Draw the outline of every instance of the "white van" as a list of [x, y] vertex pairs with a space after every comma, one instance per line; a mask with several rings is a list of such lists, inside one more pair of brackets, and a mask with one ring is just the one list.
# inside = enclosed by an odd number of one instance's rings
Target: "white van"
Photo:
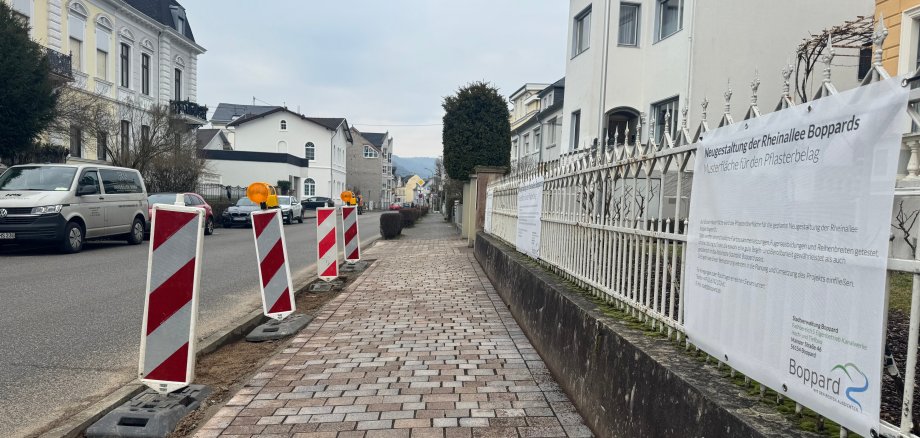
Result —
[[81, 164], [75, 165], [31, 164], [10, 167], [0, 175], [0, 243], [53, 242], [58, 244], [61, 251], [67, 253], [78, 253], [87, 239], [119, 237], [126, 239], [129, 244], [143, 243], [148, 211], [147, 193], [142, 178], [137, 170], [110, 166]]

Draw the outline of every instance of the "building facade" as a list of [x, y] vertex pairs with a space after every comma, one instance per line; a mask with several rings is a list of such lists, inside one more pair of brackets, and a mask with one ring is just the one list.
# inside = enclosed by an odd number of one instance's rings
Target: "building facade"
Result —
[[511, 101], [514, 106], [512, 112], [512, 119], [522, 113], [524, 117], [511, 121], [511, 163], [512, 167], [553, 160], [559, 157], [560, 153], [562, 112], [563, 108], [565, 83], [564, 78], [535, 93], [522, 92], [535, 84], [528, 84], [523, 87], [511, 97]]
[[397, 186], [393, 161], [394, 139], [390, 136], [388, 132], [382, 133], [374, 133], [366, 132], [361, 135], [380, 149], [382, 158], [381, 165], [381, 203], [385, 206], [397, 201], [395, 199], [394, 190]]
[[386, 161], [382, 150], [355, 128], [350, 128], [353, 141], [348, 147], [347, 156], [346, 188], [361, 196], [367, 208], [380, 208], [385, 190], [383, 185], [384, 181], [381, 177]]
[[[731, 112], [736, 119], [742, 118], [747, 110], [751, 90], [748, 84], [756, 77], [760, 80], [759, 95], [781, 96], [783, 81], [780, 70], [794, 59], [796, 49], [803, 40], [830, 27], [873, 13], [873, 0], [777, 0], [766, 2], [743, 2], [727, 0], [641, 0], [626, 2], [587, 0], [570, 0], [568, 33], [565, 98], [561, 129], [563, 152], [589, 147], [593, 144], [623, 142], [627, 133], [660, 139], [668, 126], [676, 136], [682, 108], [689, 108], [689, 126], [697, 126], [701, 117], [701, 101], [710, 101], [718, 119], [725, 91], [732, 87], [736, 97]], [[859, 56], [838, 56], [834, 61], [834, 82], [841, 88], [857, 84]], [[647, 117], [639, 130], [640, 115]], [[813, 88], [816, 92], [821, 78]]]
[[[198, 57], [206, 50], [196, 42], [183, 5], [173, 0], [5, 0], [10, 3], [16, 13], [29, 23], [32, 38], [47, 48], [53, 72], [66, 72], [70, 80], [68, 87], [95, 99], [103, 99], [119, 108], [126, 106], [146, 109], [153, 105], [169, 106], [174, 113], [186, 119], [191, 129], [205, 123], [207, 109], [197, 104]], [[122, 122], [121, 138], [111, 139], [104, 135], [85, 131], [82, 126], [72, 126], [69, 138], [51, 138], [50, 142], [71, 147], [69, 161], [104, 161], [108, 159], [104, 147], [99, 147], [105, 142], [111, 148], [119, 142], [129, 143], [138, 130]]]
[[[283, 107], [260, 107], [238, 116], [223, 126], [220, 120], [212, 124], [222, 126], [233, 150], [207, 154], [212, 157], [222, 157], [208, 160], [209, 170], [221, 176], [222, 185], [247, 185], [257, 180], [274, 184], [281, 179], [289, 181], [297, 197], [322, 196], [338, 199], [341, 192], [346, 189], [347, 151], [353, 140], [346, 118], [326, 118], [308, 117]], [[222, 108], [234, 107], [239, 108], [246, 105], [226, 104], [221, 103], [215, 113], [215, 117], [224, 117]]]

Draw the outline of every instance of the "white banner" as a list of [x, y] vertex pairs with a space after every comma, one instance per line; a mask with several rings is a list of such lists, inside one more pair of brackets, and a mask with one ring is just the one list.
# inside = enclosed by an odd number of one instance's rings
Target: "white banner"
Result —
[[484, 229], [485, 233], [492, 234], [492, 221], [493, 205], [494, 189], [489, 188], [487, 192], [485, 208]]
[[685, 278], [685, 321], [690, 341], [745, 374], [865, 437], [878, 430], [885, 313], [885, 280], [895, 177], [903, 130], [908, 126], [906, 111], [908, 92], [895, 78], [705, 133], [696, 153]]
[[537, 177], [519, 188], [518, 193], [518, 213], [516, 243], [516, 248], [520, 251], [534, 258], [539, 258], [541, 231], [541, 216], [543, 189], [544, 180], [543, 177]]

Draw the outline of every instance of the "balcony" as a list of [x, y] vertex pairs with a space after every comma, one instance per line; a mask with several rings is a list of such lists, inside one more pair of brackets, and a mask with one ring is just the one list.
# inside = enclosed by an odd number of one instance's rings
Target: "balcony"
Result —
[[66, 82], [73, 81], [74, 79], [72, 67], [72, 59], [70, 55], [66, 55], [47, 47], [46, 52], [50, 67], [51, 73], [54, 79], [61, 80]]
[[171, 111], [175, 114], [182, 116], [191, 124], [203, 125], [207, 123], [207, 117], [208, 107], [187, 100], [181, 101], [171, 100], [170, 105]]

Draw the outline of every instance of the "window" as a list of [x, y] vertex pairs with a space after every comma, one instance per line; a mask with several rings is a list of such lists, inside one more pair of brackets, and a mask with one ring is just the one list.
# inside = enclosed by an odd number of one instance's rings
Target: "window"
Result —
[[518, 155], [518, 139], [513, 139], [512, 142], [512, 158], [516, 158]]
[[530, 153], [530, 135], [526, 133], [523, 137], [523, 153], [526, 155]]
[[620, 6], [619, 33], [618, 38], [618, 44], [621, 46], [638, 46], [639, 17], [640, 5], [636, 4], [622, 3]]
[[281, 120], [280, 123], [280, 130], [285, 131], [287, 130], [287, 124], [286, 120]]
[[120, 46], [120, 86], [126, 88], [130, 88], [130, 46], [123, 42]]
[[146, 125], [142, 125], [141, 130], [141, 136], [142, 144], [146, 146], [149, 145], [151, 139], [150, 136], [150, 126]]
[[87, 186], [94, 187], [95, 191], [89, 194], [97, 194], [101, 193], [99, 182], [99, 177], [97, 171], [87, 171], [82, 174], [79, 180], [78, 186]]
[[69, 40], [70, 44], [70, 48], [69, 48], [72, 59], [72, 68], [81, 72], [83, 68], [82, 57], [82, 41], [71, 36]]
[[103, 131], [99, 131], [96, 136], [97, 148], [97, 159], [103, 161], [107, 160], [107, 133]]
[[118, 194], [141, 193], [143, 188], [139, 175], [136, 171], [112, 169], [100, 169], [99, 171], [106, 194]]
[[150, 56], [147, 54], [141, 54], [141, 90], [144, 95], [150, 95]]
[[313, 143], [312, 142], [308, 142], [305, 146], [305, 158], [309, 160], [314, 160], [315, 158], [315, 147]]
[[551, 147], [556, 144], [556, 118], [554, 117], [547, 122], [546, 127], [548, 142], [548, 146]]
[[97, 67], [96, 76], [103, 80], [108, 80], [108, 64], [107, 59], [108, 53], [102, 50], [97, 50]]
[[572, 137], [571, 146], [571, 150], [577, 150], [579, 145], [580, 125], [580, 110], [579, 110], [572, 113], [571, 120], [571, 139]]
[[304, 183], [304, 196], [315, 196], [315, 182], [312, 178], [307, 178]]
[[174, 95], [176, 101], [181, 101], [182, 79], [182, 71], [177, 68], [174, 71]]
[[82, 131], [79, 127], [73, 126], [70, 129], [70, 155], [77, 158], [82, 157]]
[[127, 154], [129, 150], [130, 132], [130, 122], [123, 119], [120, 123], [120, 138], [122, 154]]
[[378, 152], [372, 146], [368, 145], [364, 145], [364, 157], [367, 158], [377, 158], [378, 156]]
[[541, 150], [542, 146], [542, 140], [540, 128], [536, 128], [533, 132], [534, 150], [537, 151]]
[[662, 141], [666, 126], [666, 118], [670, 113], [670, 133], [673, 139], [677, 134], [677, 123], [675, 123], [675, 117], [678, 112], [678, 98], [675, 97], [652, 105], [651, 115], [654, 117], [653, 132], [654, 139], [658, 142]]
[[589, 7], [577, 15], [574, 20], [573, 29], [573, 45], [572, 56], [573, 58], [589, 48], [590, 38], [590, 29], [591, 7]]
[[656, 42], [668, 37], [682, 29], [683, 10], [684, 6], [684, 0], [657, 0], [657, 14], [656, 25], [657, 27]]

